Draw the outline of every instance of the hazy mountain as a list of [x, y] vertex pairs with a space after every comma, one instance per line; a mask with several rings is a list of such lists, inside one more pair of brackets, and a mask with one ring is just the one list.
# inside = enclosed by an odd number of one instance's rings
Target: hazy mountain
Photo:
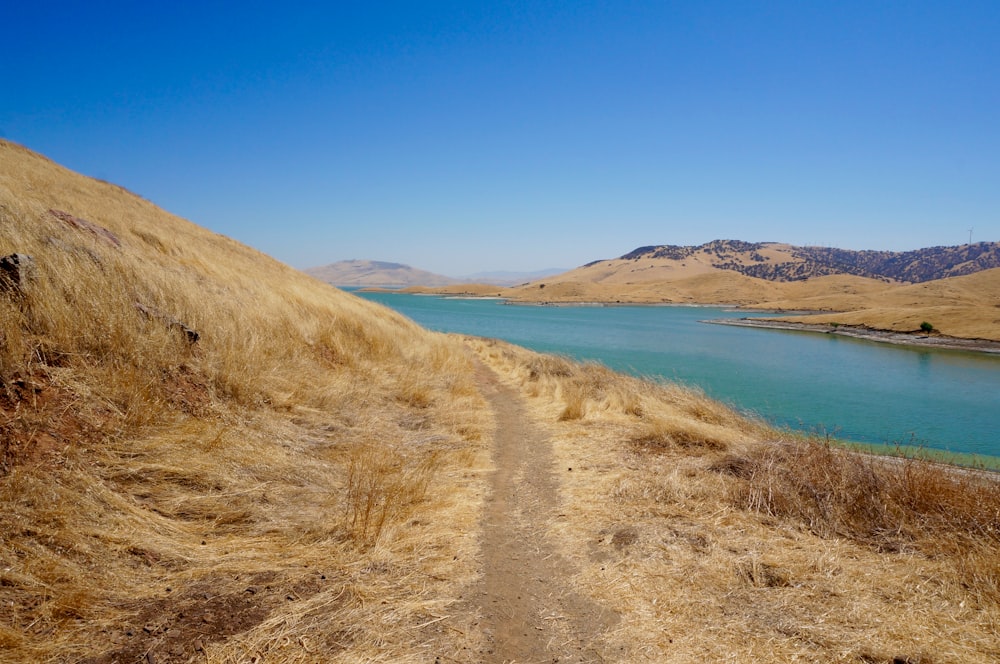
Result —
[[521, 284], [549, 276], [565, 272], [565, 269], [550, 269], [527, 272], [515, 271], [497, 271], [481, 272], [457, 278], [450, 277], [418, 269], [404, 264], [369, 260], [344, 260], [324, 266], [306, 269], [305, 272], [327, 283], [338, 286], [366, 286], [399, 287], [419, 286], [434, 287], [465, 283], [489, 284], [503, 286], [511, 286]]
[[304, 272], [324, 282], [338, 286], [370, 286], [393, 287], [420, 286], [442, 286], [457, 283], [456, 279], [414, 268], [405, 264], [366, 260], [344, 260], [324, 266], [306, 269]]
[[553, 268], [549, 269], [528, 272], [508, 271], [497, 271], [481, 272], [465, 276], [460, 278], [462, 282], [489, 284], [505, 286], [512, 286], [532, 281], [546, 277], [566, 272], [566, 268]]

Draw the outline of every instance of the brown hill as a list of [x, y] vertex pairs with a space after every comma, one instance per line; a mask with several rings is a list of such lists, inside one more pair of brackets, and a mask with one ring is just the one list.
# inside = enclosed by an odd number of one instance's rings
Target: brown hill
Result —
[[674, 274], [673, 278], [653, 279], [663, 272], [658, 266], [644, 274], [650, 279], [629, 281], [621, 273], [615, 272], [596, 282], [580, 280], [581, 276], [594, 276], [586, 273], [594, 268], [579, 269], [541, 282], [504, 290], [504, 296], [518, 301], [533, 302], [577, 302], [749, 304], [776, 297], [782, 292], [780, 285], [731, 272], [719, 271], [685, 270]]
[[430, 638], [427, 597], [447, 603], [474, 577], [480, 483], [475, 469], [485, 465], [489, 414], [475, 383], [472, 364], [460, 342], [427, 332], [389, 310], [346, 294], [233, 241], [176, 217], [119, 187], [75, 174], [20, 146], [0, 140], [0, 257], [8, 257], [0, 281], [0, 634], [0, 662], [338, 661], [339, 657], [407, 661], [415, 640]]
[[921, 325], [928, 322], [938, 333], [960, 338], [1000, 341], [1000, 269], [992, 269], [965, 276], [948, 278], [924, 283], [890, 287], [860, 293], [821, 293], [809, 295], [791, 293], [787, 299], [763, 302], [755, 306], [766, 309], [804, 309], [836, 312], [784, 318], [785, 321], [807, 323], [835, 323], [839, 325], [852, 325], [899, 332], [922, 333]]
[[974, 273], [979, 271], [1000, 267], [1000, 243], [981, 243], [948, 247], [934, 247], [902, 252], [878, 251], [858, 251], [824, 247], [801, 247], [770, 242], [756, 243], [728, 240], [717, 240], [698, 246], [675, 246], [671, 245], [642, 247], [620, 257], [617, 261], [648, 264], [652, 262], [661, 268], [691, 265], [734, 271], [744, 275], [772, 281], [794, 281], [829, 275], [844, 274], [876, 279], [915, 283]]

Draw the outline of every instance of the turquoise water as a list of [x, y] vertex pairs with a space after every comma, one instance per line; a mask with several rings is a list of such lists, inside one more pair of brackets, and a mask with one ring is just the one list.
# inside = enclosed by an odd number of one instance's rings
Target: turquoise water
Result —
[[638, 375], [661, 377], [699, 387], [707, 394], [779, 425], [861, 443], [914, 445], [976, 455], [1000, 456], [1000, 357], [961, 352], [907, 348], [835, 336], [704, 324], [699, 320], [744, 316], [748, 313], [707, 307], [575, 306], [546, 307], [506, 305], [496, 300], [451, 299], [390, 293], [358, 293], [364, 297], [388, 305], [429, 329], [495, 337], [540, 351], [555, 352], [585, 360], [596, 360], [614, 369]]

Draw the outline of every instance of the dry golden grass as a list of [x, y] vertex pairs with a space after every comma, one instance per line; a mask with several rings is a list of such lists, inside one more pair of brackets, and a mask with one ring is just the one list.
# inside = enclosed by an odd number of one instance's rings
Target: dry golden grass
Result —
[[531, 397], [532, 412], [553, 438], [563, 504], [549, 528], [577, 570], [576, 587], [623, 618], [605, 637], [621, 661], [732, 661], [945, 662], [990, 661], [1000, 658], [1000, 556], [1000, 483], [992, 476], [911, 460], [893, 460], [863, 456], [777, 432], [689, 390], [616, 375], [599, 366], [578, 365], [495, 342], [473, 339], [468, 342], [491, 367]]
[[[72, 173], [20, 147], [0, 140], [0, 256], [16, 252], [33, 256], [36, 274], [23, 290], [0, 292], [0, 506], [0, 660], [14, 662], [65, 661], [135, 661], [151, 652], [158, 661], [421, 661], [442, 635], [428, 627], [475, 575], [476, 528], [489, 418], [464, 349], [452, 339], [424, 331], [400, 316], [324, 285], [237, 243], [192, 225], [119, 188]], [[193, 344], [179, 322], [200, 335]]]
[[963, 339], [980, 339], [1000, 342], [1000, 309], [975, 305], [960, 305], [953, 306], [876, 307], [840, 313], [817, 314], [789, 317], [777, 317], [776, 320], [795, 323], [856, 326], [895, 332], [922, 334], [921, 325], [926, 322], [932, 325], [936, 333]]

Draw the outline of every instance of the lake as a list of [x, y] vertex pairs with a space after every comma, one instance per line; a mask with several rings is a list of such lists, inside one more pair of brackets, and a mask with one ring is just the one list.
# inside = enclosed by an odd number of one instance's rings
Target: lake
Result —
[[430, 329], [498, 338], [539, 351], [560, 353], [580, 360], [596, 360], [613, 369], [640, 376], [659, 377], [697, 387], [709, 395], [780, 426], [865, 444], [911, 445], [968, 454], [1000, 457], [1000, 357], [966, 352], [897, 346], [830, 335], [712, 325], [700, 320], [753, 315], [747, 312], [708, 307], [662, 306], [521, 306], [494, 300], [445, 298], [394, 293], [358, 293], [362, 297], [385, 304]]

